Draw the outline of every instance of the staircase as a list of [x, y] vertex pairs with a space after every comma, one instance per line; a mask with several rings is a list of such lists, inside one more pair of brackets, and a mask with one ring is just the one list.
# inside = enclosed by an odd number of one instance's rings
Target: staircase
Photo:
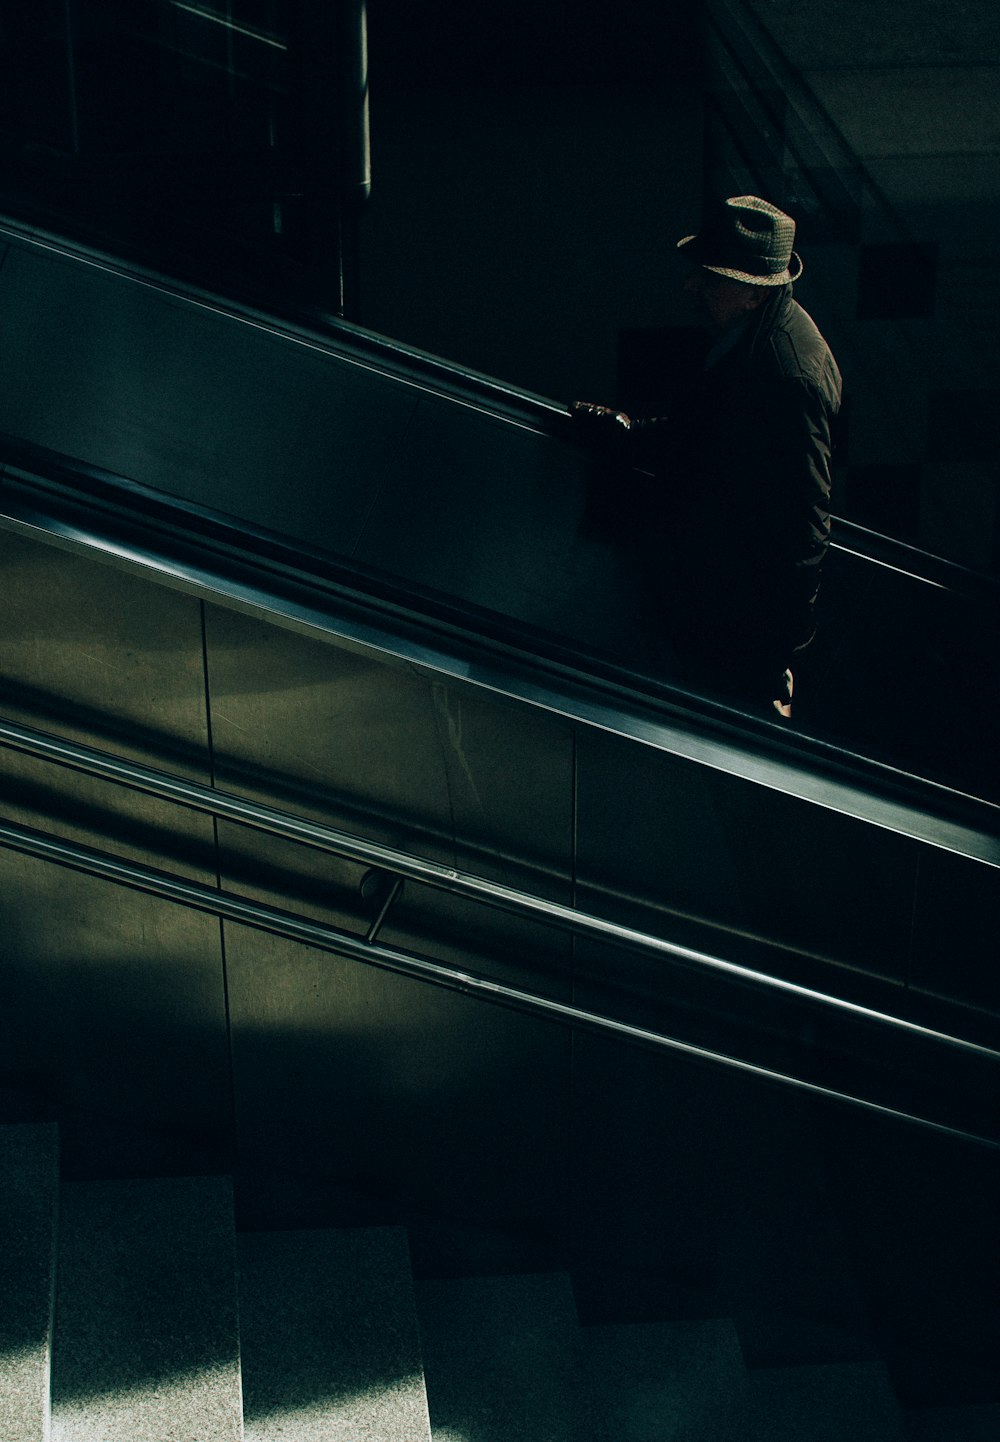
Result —
[[1000, 1406], [901, 1412], [881, 1363], [746, 1370], [734, 1326], [726, 1319], [580, 1327], [569, 1275], [558, 1273], [413, 1281], [406, 1231], [393, 1227], [236, 1234], [230, 1179], [219, 1176], [59, 1183], [57, 1127], [44, 1124], [0, 1126], [0, 1437], [3, 1442], [407, 1442], [758, 1442], [990, 1442], [1000, 1434]]

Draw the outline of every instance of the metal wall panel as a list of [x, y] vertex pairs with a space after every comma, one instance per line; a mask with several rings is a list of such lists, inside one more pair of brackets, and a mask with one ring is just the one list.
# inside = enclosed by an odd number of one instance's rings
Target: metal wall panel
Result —
[[[906, 840], [760, 786], [597, 732], [580, 732], [578, 778], [578, 903], [584, 905], [607, 904], [612, 915], [670, 933], [672, 911], [710, 921], [719, 933], [701, 944], [709, 950], [739, 951], [744, 933], [864, 972], [901, 981], [906, 972], [912, 916], [917, 847]], [[782, 952], [768, 950], [768, 964], [782, 970]]]
[[410, 383], [65, 255], [16, 243], [0, 276], [5, 321], [0, 356], [6, 362], [0, 430], [291, 537], [609, 651], [628, 652], [635, 627], [635, 567], [627, 556], [605, 543], [588, 523], [588, 491], [595, 467], [580, 451], [466, 405], [420, 390]]
[[231, 1115], [224, 987], [219, 958], [218, 920], [31, 858], [0, 849], [0, 1049], [3, 1084], [30, 1090], [50, 1102], [61, 1124], [66, 1166], [71, 1175], [133, 1174], [150, 1170], [206, 1170], [218, 1166], [231, 1149]]
[[368, 563], [550, 631], [572, 637], [596, 649], [627, 652], [635, 625], [637, 572], [624, 550], [608, 544], [587, 526], [590, 486], [595, 483], [595, 467], [581, 452], [551, 438], [427, 395], [422, 401], [370, 515], [357, 555]]
[[220, 608], [208, 607], [206, 614], [214, 751], [217, 783], [280, 805], [294, 802], [306, 815], [349, 829], [357, 822], [374, 838], [395, 845], [405, 837], [419, 853], [445, 860], [452, 858], [454, 845], [448, 774], [431, 685], [411, 667], [388, 664], [375, 654], [319, 642]]
[[[206, 785], [210, 781], [200, 601], [156, 585], [135, 574], [10, 531], [0, 530], [0, 626], [3, 678], [0, 711], [10, 719], [155, 766], [167, 767]], [[56, 818], [66, 837], [207, 881], [216, 878], [212, 821], [163, 802], [3, 749], [0, 758], [5, 813], [9, 819], [43, 828], [47, 817]]]
[[[277, 1169], [325, 1190], [323, 1220], [364, 1220], [375, 1204], [403, 1214], [432, 1211], [481, 1226], [521, 1223], [552, 1230], [563, 1206], [569, 1042], [566, 1032], [419, 983], [225, 924], [235, 1088], [243, 1166], [255, 1180], [243, 1183], [241, 1205], [254, 1216], [261, 1176]], [[510, 884], [530, 878], [559, 899], [568, 899], [572, 840], [572, 737], [568, 727], [472, 690], [450, 685], [390, 661], [286, 633], [234, 613], [208, 608], [208, 636], [216, 774], [219, 784]], [[388, 918], [380, 939], [458, 966], [569, 996], [571, 947], [566, 935], [409, 883]], [[219, 829], [222, 882], [361, 934], [378, 908], [360, 897], [362, 869], [224, 826]]]
[[372, 1215], [433, 1216], [442, 1221], [556, 1233], [565, 1203], [569, 1036], [556, 1027], [296, 945], [226, 925], [235, 1076], [242, 1165], [256, 1172], [284, 1172], [304, 1185], [317, 1177], [325, 1186], [323, 1221], [342, 1224], [370, 1221]]
[[[0, 968], [3, 1077], [25, 1081], [58, 1107], [71, 1168], [142, 1169], [174, 1154], [199, 1168], [212, 1164], [231, 1141], [225, 1010], [218, 921], [9, 851], [0, 851]], [[164, 766], [204, 784], [210, 781], [200, 601], [149, 583], [139, 576], [12, 532], [0, 531], [0, 627], [3, 681], [0, 710], [7, 718], [152, 765]], [[216, 862], [211, 819], [3, 748], [0, 752], [0, 793], [4, 818], [207, 883], [215, 882]]]
[[968, 864], [944, 852], [928, 851], [921, 861], [914, 925], [914, 953], [910, 982], [915, 989], [936, 997], [953, 998], [975, 1009], [984, 1009], [995, 1018], [1000, 1012], [1000, 968], [998, 962], [1000, 870]]
[[252, 325], [79, 262], [17, 245], [0, 273], [0, 294], [5, 320], [0, 352], [7, 361], [0, 411], [0, 429], [176, 495], [345, 554], [351, 553], [384, 470], [400, 442], [415, 401], [408, 389]]
[[[909, 973], [917, 845], [624, 738], [581, 727], [377, 654], [287, 631], [11, 533], [3, 541], [7, 697], [24, 718], [153, 762], [459, 867], [595, 910], [727, 955], [753, 948], [774, 968], [823, 955], [845, 970], [825, 973], [833, 990], [873, 976], [898, 989]], [[633, 1137], [629, 1114], [643, 1104], [644, 1064], [549, 1024], [226, 923], [225, 938], [233, 1073], [226, 1073], [223, 971], [217, 923], [31, 863], [6, 856], [5, 977], [11, 998], [12, 1067], [45, 1075], [61, 1104], [109, 1117], [113, 1128], [176, 1126], [224, 1151], [232, 1098], [247, 1173], [280, 1172], [323, 1190], [328, 1219], [363, 1221], [377, 1208], [559, 1236], [568, 1195], [578, 1190], [581, 1236], [599, 1245], [603, 1207], [615, 1194], [603, 1149], [640, 1180], [628, 1223], [642, 1235], [661, 1209], [670, 1172], [646, 1165], [642, 1149], [661, 1135], [646, 1123]], [[706, 1044], [725, 1047], [740, 1032], [780, 1058], [796, 1031], [778, 1014], [695, 993], [667, 963], [640, 961], [623, 949], [571, 944], [558, 931], [408, 883], [386, 922], [382, 939], [511, 983], [666, 1029], [680, 1012]], [[211, 822], [133, 799], [106, 803], [87, 782], [46, 779], [14, 763], [6, 787], [21, 815], [59, 809], [72, 835], [211, 881], [216, 875]], [[376, 909], [361, 893], [362, 869], [224, 824], [217, 829], [220, 883], [363, 934]], [[700, 1069], [656, 1067], [658, 1098], [690, 1085], [704, 1116]], [[174, 1110], [165, 1078], [188, 1048], [199, 1093], [181, 1086]], [[947, 874], [930, 869], [925, 903], [947, 914]], [[609, 1107], [624, 1130], [621, 1148], [608, 1144]], [[573, 1149], [578, 1181], [566, 1183]]]
[[529, 877], [549, 896], [568, 898], [572, 840], [572, 730], [561, 720], [378, 655], [301, 636], [219, 607], [206, 608], [215, 774], [219, 784], [278, 803], [296, 803], [306, 814], [349, 830], [357, 826], [376, 839], [510, 883]]
[[872, 1338], [850, 1245], [827, 1182], [825, 1110], [812, 1101], [689, 1062], [585, 1037], [576, 1041], [571, 1228], [578, 1308], [584, 1322], [633, 1322], [723, 1316], [735, 1319], [748, 1362], [758, 1366], [865, 1358], [873, 1353]]

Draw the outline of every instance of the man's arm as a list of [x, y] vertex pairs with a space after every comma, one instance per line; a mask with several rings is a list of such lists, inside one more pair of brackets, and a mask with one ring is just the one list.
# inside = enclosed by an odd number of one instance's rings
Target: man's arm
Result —
[[812, 612], [830, 534], [831, 459], [830, 406], [819, 391], [807, 382], [788, 380], [770, 389], [761, 406], [763, 448], [759, 460], [765, 467], [758, 493], [761, 499], [765, 532], [777, 549], [790, 621], [794, 620], [797, 646], [805, 643], [813, 629]]
[[581, 443], [591, 447], [610, 460], [635, 467], [655, 466], [657, 454], [666, 436], [669, 422], [666, 416], [633, 417], [621, 410], [595, 403], [575, 401], [568, 408]]

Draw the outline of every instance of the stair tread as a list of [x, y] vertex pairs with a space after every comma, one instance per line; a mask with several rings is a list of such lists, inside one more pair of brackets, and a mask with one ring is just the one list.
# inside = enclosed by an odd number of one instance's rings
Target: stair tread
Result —
[[813, 1442], [841, 1442], [848, 1436], [852, 1442], [902, 1442], [905, 1436], [901, 1414], [885, 1366], [877, 1361], [754, 1369], [748, 1373], [748, 1442], [800, 1442], [806, 1435]]
[[674, 1438], [690, 1442], [716, 1442], [737, 1436], [745, 1402], [746, 1374], [736, 1329], [730, 1319], [701, 1319], [664, 1322], [588, 1326], [582, 1329], [587, 1369], [598, 1412], [603, 1416], [606, 1432], [618, 1442], [670, 1442]]
[[53, 1382], [52, 1442], [209, 1442], [239, 1442], [241, 1435], [239, 1353], [231, 1182], [228, 1178], [208, 1177], [74, 1183], [62, 1188]]
[[41, 1442], [47, 1435], [51, 1346], [51, 1323], [56, 1203], [58, 1183], [58, 1138], [56, 1126], [47, 1124], [0, 1125], [0, 1378], [0, 1436], [7, 1442]]
[[590, 1414], [588, 1394], [581, 1386], [579, 1327], [569, 1277], [561, 1272], [419, 1281], [416, 1290], [433, 1438], [435, 1442], [578, 1442], [604, 1442], [599, 1422]]
[[424, 1388], [407, 1237], [403, 1228], [376, 1228], [246, 1233], [238, 1237], [245, 1442], [276, 1442], [280, 1438], [308, 1442], [429, 1442], [430, 1432]]

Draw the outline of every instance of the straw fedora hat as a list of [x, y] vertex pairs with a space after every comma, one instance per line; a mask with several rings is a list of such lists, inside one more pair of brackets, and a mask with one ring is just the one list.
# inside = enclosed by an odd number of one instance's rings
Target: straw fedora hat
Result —
[[802, 273], [803, 263], [793, 248], [796, 226], [792, 218], [765, 200], [750, 195], [727, 198], [709, 213], [699, 233], [683, 237], [676, 247], [695, 264], [733, 280], [760, 286], [778, 286], [797, 280]]

